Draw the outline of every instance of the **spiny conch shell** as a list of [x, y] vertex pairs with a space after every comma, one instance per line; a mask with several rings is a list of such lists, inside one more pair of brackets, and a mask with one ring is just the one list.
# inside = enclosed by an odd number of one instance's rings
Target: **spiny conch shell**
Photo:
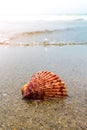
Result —
[[62, 98], [68, 96], [65, 84], [64, 85], [64, 81], [63, 83], [60, 78], [52, 72], [46, 71], [40, 71], [36, 73], [31, 77], [31, 78], [30, 82], [24, 85], [21, 90], [22, 92], [22, 94], [24, 98], [35, 99], [45, 99], [58, 98]]

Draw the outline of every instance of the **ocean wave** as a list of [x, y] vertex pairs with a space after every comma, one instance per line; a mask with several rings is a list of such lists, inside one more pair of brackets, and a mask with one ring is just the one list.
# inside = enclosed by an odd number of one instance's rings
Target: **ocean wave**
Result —
[[64, 31], [70, 31], [74, 29], [75, 28], [62, 28], [60, 29], [48, 30], [40, 30], [28, 32], [24, 32], [17, 35], [21, 35], [23, 36], [28, 35], [36, 35], [45, 34], [46, 32], [46, 34], [58, 32], [64, 32], [62, 31], [66, 32]]
[[10, 41], [16, 40], [20, 38], [23, 38], [27, 36], [27, 37], [30, 36], [35, 36], [39, 35], [37, 36], [42, 35], [48, 34], [47, 35], [54, 33], [56, 33], [60, 32], [58, 33], [63, 32], [73, 31], [75, 29], [73, 28], [60, 28], [62, 29], [58, 29], [48, 30], [49, 29], [43, 30], [31, 31], [27, 32], [23, 32], [17, 33], [13, 35], [10, 37], [9, 38]]

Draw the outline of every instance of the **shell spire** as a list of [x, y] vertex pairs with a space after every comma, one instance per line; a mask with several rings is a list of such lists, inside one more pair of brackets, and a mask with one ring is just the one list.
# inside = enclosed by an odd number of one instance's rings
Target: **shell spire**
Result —
[[52, 72], [46, 71], [40, 71], [36, 73], [31, 77], [30, 82], [24, 85], [21, 90], [22, 92], [23, 97], [31, 99], [45, 99], [58, 98], [62, 98], [68, 96], [65, 84], [57, 75]]

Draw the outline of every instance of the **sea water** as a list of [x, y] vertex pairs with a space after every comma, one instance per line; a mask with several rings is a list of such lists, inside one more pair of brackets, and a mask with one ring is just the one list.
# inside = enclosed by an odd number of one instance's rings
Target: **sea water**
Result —
[[71, 44], [75, 45], [78, 44], [82, 44], [82, 45], [87, 43], [87, 16], [86, 14], [84, 15], [45, 15], [31, 16], [25, 15], [27, 16], [18, 16], [20, 17], [12, 16], [6, 18], [6, 19], [4, 18], [0, 20], [0, 44], [18, 45], [25, 45], [23, 46], [30, 45], [43, 45], [47, 43], [47, 44], [52, 45], [67, 45]]

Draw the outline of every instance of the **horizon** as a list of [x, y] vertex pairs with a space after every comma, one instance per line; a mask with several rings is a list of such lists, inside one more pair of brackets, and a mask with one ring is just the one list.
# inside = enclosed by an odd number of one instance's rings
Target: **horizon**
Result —
[[35, 15], [37, 14], [31, 14], [33, 15], [29, 14], [24, 15], [26, 14], [21, 15], [23, 14], [19, 15], [21, 14], [15, 15], [11, 15], [13, 14], [0, 16], [0, 22], [16, 22], [20, 21], [21, 22], [26, 21], [24, 22], [31, 21], [37, 21], [37, 20], [41, 21], [45, 20], [43, 21], [55, 21], [53, 20], [58, 21], [65, 21], [80, 20], [86, 20], [87, 22], [87, 14], [86, 13], [80, 14], [78, 14], [74, 13], [76, 14], [69, 13], [65, 14], [39, 14]]

